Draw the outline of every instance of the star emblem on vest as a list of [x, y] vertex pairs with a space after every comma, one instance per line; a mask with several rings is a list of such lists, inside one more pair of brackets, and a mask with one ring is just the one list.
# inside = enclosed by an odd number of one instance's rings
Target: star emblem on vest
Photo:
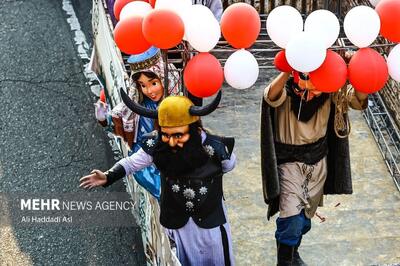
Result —
[[199, 189], [199, 193], [202, 195], [205, 195], [208, 191], [209, 190], [205, 187], [203, 186]]
[[180, 189], [179, 185], [175, 184], [173, 185], [172, 186], [172, 191], [176, 193], [180, 191]]
[[155, 146], [154, 145], [155, 141], [153, 139], [149, 139], [146, 141], [146, 145], [149, 147]]
[[194, 205], [191, 201], [187, 201], [185, 205], [188, 210], [191, 211], [193, 210]]
[[212, 146], [208, 145], [207, 145], [205, 146], [204, 147], [206, 152], [208, 153], [210, 157], [214, 155], [214, 148]]
[[194, 190], [190, 188], [186, 188], [183, 192], [184, 197], [187, 199], [193, 199], [195, 196], [195, 192]]

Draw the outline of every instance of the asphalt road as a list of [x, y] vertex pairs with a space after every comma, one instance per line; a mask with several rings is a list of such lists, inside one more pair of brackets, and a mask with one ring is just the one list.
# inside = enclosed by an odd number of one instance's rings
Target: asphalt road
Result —
[[[114, 162], [107, 136], [96, 123], [93, 113], [93, 103], [96, 99], [89, 89], [82, 71], [82, 60], [78, 58], [71, 31], [66, 20], [66, 15], [62, 8], [62, 0], [0, 0], [0, 86], [0, 193], [27, 192], [47, 192], [56, 193], [79, 192], [78, 179], [94, 168], [108, 169]], [[144, 265], [144, 257], [139, 228], [135, 224], [132, 216], [132, 227], [124, 227], [94, 228], [89, 226], [80, 228], [44, 227], [40, 228], [0, 227], [0, 265]], [[73, 3], [83, 29], [90, 39], [90, 0], [83, 1], [75, 0]], [[116, 191], [126, 191], [121, 181], [107, 190]]]

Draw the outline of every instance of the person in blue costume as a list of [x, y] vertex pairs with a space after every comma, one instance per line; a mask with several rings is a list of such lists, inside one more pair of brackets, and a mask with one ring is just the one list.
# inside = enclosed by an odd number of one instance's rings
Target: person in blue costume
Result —
[[[159, 103], [164, 97], [164, 88], [163, 84], [164, 76], [164, 67], [159, 48], [153, 47], [141, 54], [130, 56], [128, 60], [131, 68], [131, 72], [130, 81], [131, 87], [128, 92], [130, 97], [148, 109], [156, 110]], [[114, 134], [121, 137], [130, 148], [128, 154], [129, 156], [139, 150], [143, 135], [155, 130], [155, 120], [153, 119], [138, 115], [125, 106], [123, 102], [116, 105], [111, 112], [107, 111], [108, 106], [100, 101], [96, 103], [96, 117], [101, 125], [105, 127]], [[133, 174], [136, 181], [157, 199], [160, 197], [160, 174], [153, 164]], [[179, 92], [179, 78], [172, 72], [168, 75], [169, 81], [168, 95], [177, 95]]]

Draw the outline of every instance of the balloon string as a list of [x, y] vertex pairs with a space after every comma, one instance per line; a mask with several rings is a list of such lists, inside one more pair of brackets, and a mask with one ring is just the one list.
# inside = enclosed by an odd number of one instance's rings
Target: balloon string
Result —
[[305, 90], [302, 95], [300, 99], [300, 103], [298, 113], [298, 117], [297, 115], [298, 122], [300, 119], [300, 114], [302, 109], [302, 105], [303, 99], [307, 91]]

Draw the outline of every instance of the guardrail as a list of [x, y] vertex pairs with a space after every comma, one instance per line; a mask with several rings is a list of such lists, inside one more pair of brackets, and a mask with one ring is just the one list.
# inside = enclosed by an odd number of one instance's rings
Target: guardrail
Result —
[[[99, 69], [97, 74], [101, 76], [104, 81], [105, 91], [110, 105], [114, 106], [120, 102], [119, 89], [129, 87], [127, 69], [124, 65], [122, 54], [116, 46], [114, 42], [112, 32], [113, 28], [111, 20], [106, 10], [106, 6], [104, 0], [93, 0], [92, 24], [94, 39], [94, 50], [95, 60]], [[159, 222], [159, 206], [157, 200], [152, 197], [148, 192], [138, 185], [132, 176], [128, 176], [126, 180], [127, 190], [131, 195], [136, 204], [133, 213], [137, 223], [140, 226], [143, 244], [147, 261], [147, 265], [180, 265], [180, 264], [170, 246], [169, 240], [163, 228]], [[123, 142], [117, 140], [121, 152], [123, 156], [128, 156], [127, 148]]]
[[[367, 122], [395, 184], [398, 190], [400, 191], [400, 132], [400, 98], [399, 83], [391, 79], [389, 79], [384, 88], [377, 93], [370, 95], [368, 108], [362, 113]], [[389, 54], [391, 47], [396, 44], [390, 42], [384, 38], [379, 37], [372, 46], [379, 52], [385, 56]], [[370, 5], [369, 0], [351, 0], [346, 7], [346, 11], [355, 6], [360, 5]], [[344, 44], [349, 44], [348, 40], [344, 39]]]
[[326, 0], [247, 0], [243, 1], [227, 0], [223, 0], [223, 5], [224, 9], [230, 5], [234, 3], [241, 2], [245, 2], [253, 6], [258, 10], [260, 14], [267, 14], [273, 9], [278, 6], [283, 5], [290, 5], [297, 8], [302, 14], [307, 14], [317, 9], [326, 8], [324, 9], [332, 8], [332, 6], [337, 6], [337, 2], [340, 6], [340, 0], [330, 0], [332, 1]]

